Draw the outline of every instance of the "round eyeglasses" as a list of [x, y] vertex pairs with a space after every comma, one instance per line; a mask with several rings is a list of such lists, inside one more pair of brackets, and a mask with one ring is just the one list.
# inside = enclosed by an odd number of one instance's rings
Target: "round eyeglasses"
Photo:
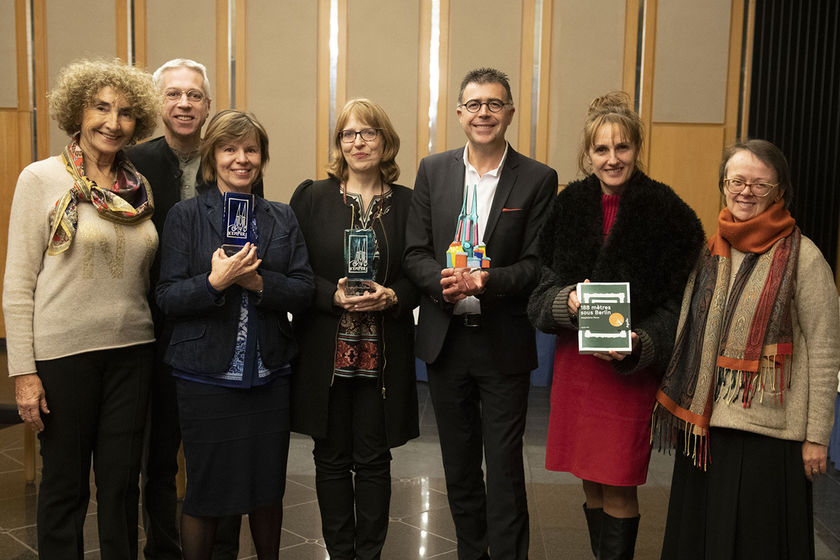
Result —
[[493, 113], [496, 113], [502, 110], [506, 105], [512, 105], [512, 103], [506, 103], [497, 99], [492, 99], [486, 102], [482, 102], [478, 100], [470, 100], [457, 106], [462, 107], [471, 113], [476, 113], [480, 111], [482, 105], [486, 105], [489, 111]]
[[731, 194], [740, 194], [744, 189], [744, 187], [749, 187], [752, 194], [754, 196], [762, 198], [766, 196], [774, 189], [779, 186], [776, 184], [760, 182], [751, 183], [739, 178], [728, 178], [724, 180], [725, 189]]
[[339, 137], [342, 143], [351, 143], [355, 142], [357, 136], [361, 136], [362, 140], [366, 142], [371, 142], [377, 138], [380, 129], [374, 128], [367, 128], [357, 131], [349, 129], [343, 130], [339, 132]]
[[180, 101], [185, 94], [188, 102], [196, 104], [202, 102], [205, 97], [204, 93], [199, 90], [194, 89], [186, 90], [171, 88], [164, 91], [164, 96], [167, 101], [174, 102]]

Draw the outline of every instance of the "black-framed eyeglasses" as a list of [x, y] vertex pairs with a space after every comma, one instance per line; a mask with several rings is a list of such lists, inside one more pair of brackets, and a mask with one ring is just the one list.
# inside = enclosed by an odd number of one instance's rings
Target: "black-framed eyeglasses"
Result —
[[361, 136], [362, 140], [366, 142], [370, 142], [376, 139], [379, 134], [380, 129], [376, 128], [367, 128], [357, 131], [349, 129], [343, 130], [339, 132], [339, 137], [342, 143], [354, 143], [357, 136]]
[[186, 90], [182, 90], [174, 88], [170, 88], [164, 91], [164, 96], [166, 100], [173, 102], [180, 101], [184, 95], [186, 95], [188, 102], [197, 104], [202, 102], [206, 97], [202, 91], [194, 89]]
[[512, 103], [506, 102], [496, 99], [492, 99], [485, 102], [473, 99], [459, 105], [457, 106], [465, 108], [469, 113], [476, 113], [480, 111], [482, 105], [486, 105], [489, 111], [493, 113], [496, 113], [502, 110], [506, 105], [512, 105]]
[[754, 196], [762, 198], [768, 195], [774, 189], [779, 186], [776, 184], [760, 182], [751, 183], [739, 178], [726, 178], [724, 181], [725, 189], [731, 194], [740, 194], [744, 189], [744, 187], [750, 187], [750, 191]]

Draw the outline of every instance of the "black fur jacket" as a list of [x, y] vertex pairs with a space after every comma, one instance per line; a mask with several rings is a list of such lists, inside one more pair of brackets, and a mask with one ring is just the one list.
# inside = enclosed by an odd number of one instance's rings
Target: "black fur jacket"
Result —
[[667, 186], [636, 170], [622, 194], [616, 219], [607, 238], [603, 238], [600, 181], [593, 175], [569, 185], [555, 199], [540, 236], [541, 277], [529, 300], [528, 313], [533, 326], [546, 332], [556, 332], [563, 328], [576, 328], [566, 309], [567, 296], [577, 283], [588, 279], [593, 282], [628, 281], [631, 289], [631, 321], [641, 343], [630, 359], [612, 362], [624, 374], [652, 365], [660, 375], [670, 358], [684, 285], [700, 253], [705, 238], [702, 226], [694, 211]]

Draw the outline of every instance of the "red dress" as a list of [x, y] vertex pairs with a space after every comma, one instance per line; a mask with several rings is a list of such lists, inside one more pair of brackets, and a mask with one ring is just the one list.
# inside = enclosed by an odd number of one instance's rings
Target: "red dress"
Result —
[[591, 356], [578, 354], [576, 331], [566, 331], [558, 336], [555, 358], [545, 465], [548, 470], [569, 472], [582, 479], [614, 486], [637, 486], [645, 483], [650, 457], [650, 418], [659, 382], [655, 375], [646, 370], [623, 376], [617, 373], [610, 363]]
[[[618, 373], [609, 362], [577, 353], [577, 331], [567, 330], [557, 335], [546, 454], [546, 466], [548, 470], [569, 472], [581, 479], [614, 486], [637, 486], [645, 483], [650, 457], [650, 418], [659, 381], [651, 371], [643, 370], [625, 376]], [[614, 222], [618, 203], [618, 196], [603, 196], [602, 201], [605, 237]]]

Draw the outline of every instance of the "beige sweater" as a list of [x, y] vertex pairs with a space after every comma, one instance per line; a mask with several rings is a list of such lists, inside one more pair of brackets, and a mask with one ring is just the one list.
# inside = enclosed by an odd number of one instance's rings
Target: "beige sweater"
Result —
[[11, 377], [36, 372], [35, 360], [48, 360], [95, 350], [125, 347], [154, 341], [153, 325], [146, 297], [149, 286], [148, 271], [158, 245], [157, 234], [151, 219], [132, 225], [121, 225], [100, 218], [91, 203], [79, 202], [77, 231], [69, 249], [60, 255], [50, 256], [46, 254], [50, 230], [49, 215], [55, 204], [72, 186], [72, 180], [59, 157], [51, 157], [28, 165], [19, 176], [12, 203], [3, 294], [3, 310], [6, 324], [8, 368]]
[[[743, 408], [740, 398], [731, 403], [720, 400], [714, 402], [710, 426], [737, 429], [786, 440], [806, 441], [827, 445], [832, 428], [836, 390], [837, 371], [840, 366], [840, 317], [837, 294], [831, 269], [814, 243], [802, 235], [792, 307], [793, 335], [793, 354], [790, 374], [791, 386], [783, 392], [783, 404], [775, 403], [772, 394], [765, 394], [762, 400], [760, 389], [754, 397], [750, 408]], [[744, 255], [732, 248], [732, 275], [736, 274]]]

